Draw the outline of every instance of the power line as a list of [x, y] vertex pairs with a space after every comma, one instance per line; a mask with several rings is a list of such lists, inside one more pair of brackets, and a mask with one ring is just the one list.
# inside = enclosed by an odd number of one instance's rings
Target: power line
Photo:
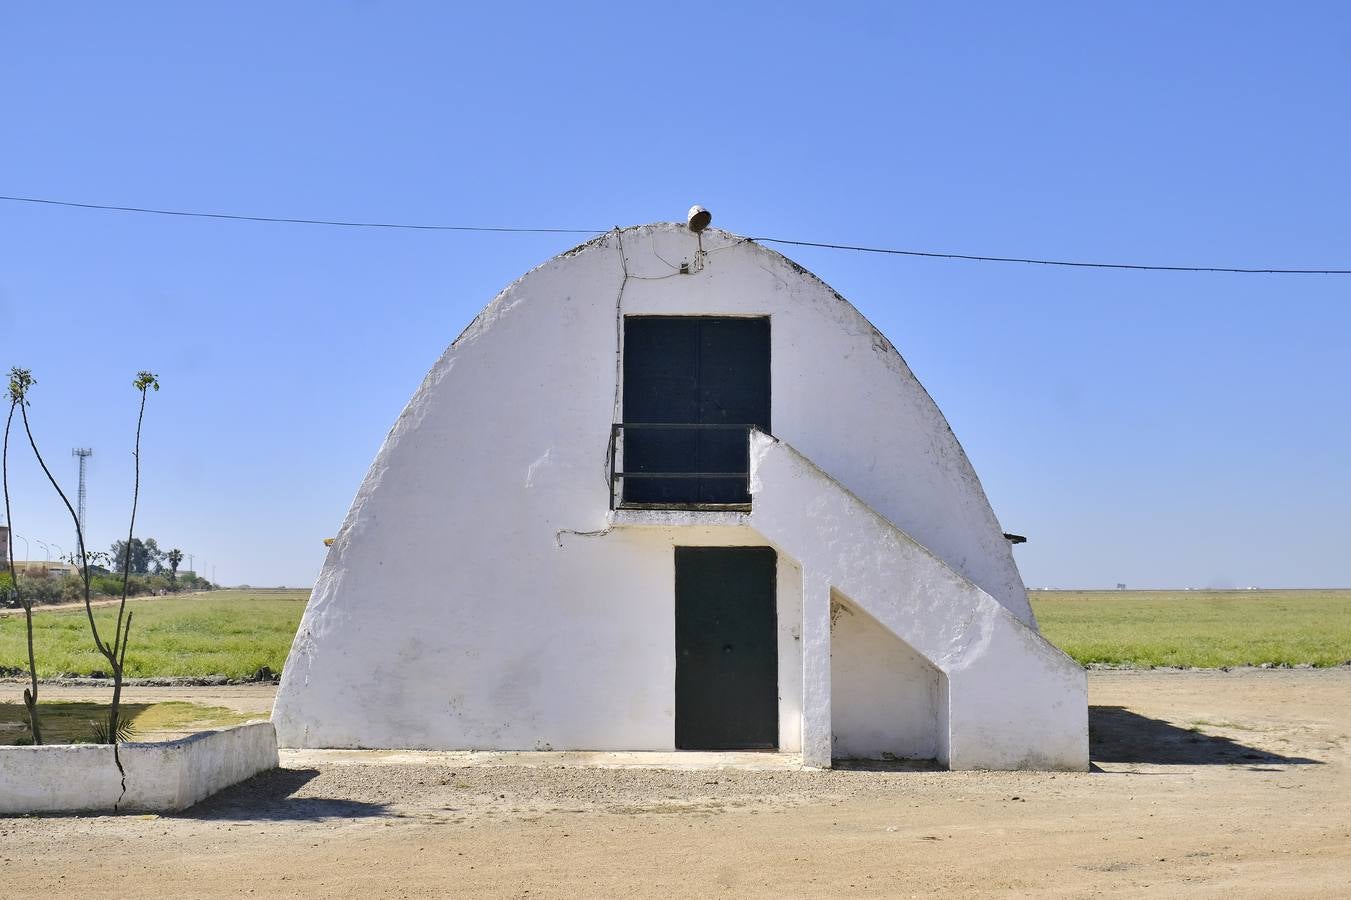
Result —
[[372, 222], [280, 217], [188, 211], [98, 204], [37, 198], [0, 195], [0, 200], [14, 202], [100, 210], [195, 218], [205, 218], [255, 222], [316, 225], [361, 228], [374, 228], [443, 231], [526, 233], [551, 233], [598, 234], [607, 229], [582, 229], [527, 227], [506, 227]]
[[1258, 268], [1200, 266], [1176, 266], [1055, 260], [1045, 259], [989, 256], [882, 248], [762, 237], [750, 239], [760, 242], [872, 253], [972, 261], [1014, 263], [1069, 267], [1181, 272], [1209, 272], [1251, 274], [1279, 274], [1346, 275], [1351, 274], [1351, 269], [1314, 269]]
[[[1351, 268], [1295, 268], [1192, 266], [1097, 262], [979, 255], [887, 248], [765, 237], [746, 238], [756, 242], [901, 256], [984, 262], [1009, 263], [1064, 267], [1148, 271], [1291, 275], [1351, 275]], [[38, 198], [0, 195], [0, 201], [122, 212], [193, 218], [203, 218], [253, 222], [368, 228], [438, 231], [512, 233], [552, 233], [598, 235], [610, 229], [589, 229], [534, 227], [515, 227], [373, 222], [231, 214], [98, 204]]]

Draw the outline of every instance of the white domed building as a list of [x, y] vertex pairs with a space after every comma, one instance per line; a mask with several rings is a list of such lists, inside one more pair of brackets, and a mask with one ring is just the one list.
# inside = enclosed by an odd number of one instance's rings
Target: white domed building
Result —
[[1086, 673], [1039, 634], [1011, 548], [958, 441], [936, 406], [889, 341], [841, 296], [783, 255], [729, 233], [656, 223], [609, 232], [541, 265], [504, 290], [446, 350], [395, 424], [362, 484], [323, 566], [284, 671], [273, 717], [283, 747], [520, 750], [762, 750], [797, 755], [810, 767], [844, 758], [933, 759], [953, 769], [1087, 769]]

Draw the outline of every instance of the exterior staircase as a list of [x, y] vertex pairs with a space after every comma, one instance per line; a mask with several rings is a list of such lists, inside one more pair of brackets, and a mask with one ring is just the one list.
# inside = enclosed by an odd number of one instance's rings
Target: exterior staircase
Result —
[[756, 430], [750, 435], [750, 525], [781, 552], [797, 560], [803, 571], [804, 764], [829, 767], [831, 756], [830, 707], [830, 605], [834, 594], [870, 616], [940, 671], [939, 760], [952, 769], [1026, 769], [1083, 771], [1089, 768], [1086, 671], [985, 592], [782, 441]]

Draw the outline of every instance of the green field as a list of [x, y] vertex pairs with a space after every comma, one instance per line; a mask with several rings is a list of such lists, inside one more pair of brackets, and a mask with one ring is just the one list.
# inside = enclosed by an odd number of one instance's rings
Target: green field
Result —
[[[1294, 590], [1286, 591], [1037, 591], [1030, 594], [1042, 632], [1080, 663], [1136, 667], [1218, 667], [1266, 664], [1332, 666], [1351, 662], [1351, 590]], [[280, 673], [309, 592], [229, 591], [181, 597], [133, 599], [128, 605], [136, 614], [127, 661], [128, 677], [213, 676], [247, 679], [264, 666]], [[106, 663], [92, 648], [84, 610], [39, 610], [36, 619], [36, 647], [41, 677], [106, 673]], [[0, 671], [15, 674], [26, 667], [22, 616], [0, 617]], [[100, 623], [111, 622], [116, 608], [105, 607], [95, 611]]]
[[1032, 604], [1044, 636], [1081, 663], [1147, 668], [1164, 666], [1212, 668], [1261, 664], [1331, 666], [1351, 663], [1351, 590], [1262, 590], [1248, 591], [1031, 591]]
[[[139, 598], [128, 601], [128, 609], [135, 612], [126, 662], [127, 677], [224, 675], [233, 678], [248, 678], [264, 666], [280, 673], [310, 591], [266, 591], [230, 590], [178, 597]], [[94, 650], [85, 610], [39, 610], [35, 613], [35, 648], [40, 677], [109, 673], [106, 661]], [[23, 615], [0, 616], [0, 671], [28, 670]], [[110, 635], [116, 615], [116, 606], [94, 608], [101, 632]]]

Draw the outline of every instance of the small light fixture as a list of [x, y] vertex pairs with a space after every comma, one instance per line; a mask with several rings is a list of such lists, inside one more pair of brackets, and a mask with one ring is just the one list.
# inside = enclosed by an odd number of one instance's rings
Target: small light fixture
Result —
[[691, 232], [698, 234], [705, 230], [711, 222], [712, 218], [711, 213], [700, 205], [694, 205], [689, 210], [687, 216], [687, 227]]

